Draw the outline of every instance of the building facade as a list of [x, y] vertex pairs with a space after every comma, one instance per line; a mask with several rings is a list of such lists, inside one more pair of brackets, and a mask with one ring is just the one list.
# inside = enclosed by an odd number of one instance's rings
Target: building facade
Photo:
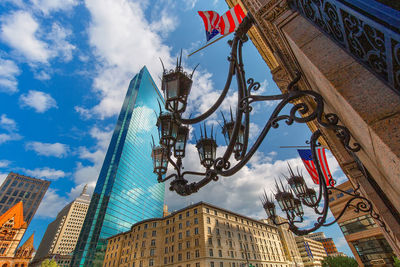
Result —
[[289, 266], [286, 258], [277, 228], [263, 222], [249, 218], [203, 202], [199, 202], [175, 212], [163, 218], [156, 218], [143, 221], [133, 225], [129, 231], [110, 237], [103, 266], [137, 267], [158, 266], [206, 267], [239, 267], [252, 265], [256, 267]]
[[152, 135], [155, 139], [158, 137], [155, 111], [159, 110], [158, 102], [163, 104], [163, 99], [145, 66], [131, 81], [104, 161], [78, 241], [73, 256], [71, 266], [102, 266], [108, 237], [127, 231], [135, 223], [149, 218], [162, 217], [164, 197], [164, 184], [158, 184], [157, 177], [153, 172], [153, 165], [151, 155], [151, 145]]
[[0, 215], [4, 213], [16, 204], [22, 201], [24, 210], [23, 212], [24, 216], [24, 221], [29, 225], [45, 194], [51, 182], [26, 176], [11, 172], [8, 175], [3, 183], [0, 188]]
[[30, 266], [40, 266], [42, 261], [46, 259], [54, 259], [58, 265], [64, 265], [68, 259], [68, 257], [70, 262], [72, 253], [74, 250], [83, 224], [90, 202], [90, 197], [87, 193], [87, 184], [80, 195], [80, 196], [63, 208], [58, 214], [55, 220], [49, 224], [33, 260]]
[[327, 238], [323, 232], [319, 232], [315, 233], [312, 233], [307, 235], [306, 237], [320, 242], [323, 244], [324, 248], [325, 249], [328, 256], [336, 256], [340, 255], [332, 238]]
[[30, 260], [34, 251], [33, 244], [34, 235], [31, 236], [21, 247], [17, 248], [27, 228], [28, 224], [24, 221], [23, 210], [23, 202], [19, 202], [16, 204], [0, 216], [0, 266], [5, 267], [12, 267], [16, 266], [23, 267], [27, 267]]
[[308, 238], [304, 236], [298, 236], [295, 238], [304, 266], [322, 266], [322, 262], [327, 256], [327, 254], [321, 242]]
[[[230, 7], [238, 3], [254, 16], [255, 23], [249, 33], [250, 38], [267, 64], [275, 82], [282, 92], [286, 92], [289, 82], [300, 72], [302, 77], [298, 84], [300, 90], [310, 90], [321, 94], [325, 103], [325, 113], [337, 113], [340, 123], [348, 128], [352, 137], [349, 144], [360, 143], [360, 151], [355, 153], [360, 160], [355, 159], [333, 132], [324, 128], [313, 122], [308, 124], [311, 131], [321, 130], [322, 136], [318, 141], [328, 147], [337, 160], [344, 172], [354, 185], [360, 185], [360, 193], [369, 199], [384, 220], [389, 231], [383, 234], [397, 255], [400, 256], [400, 184], [397, 179], [400, 175], [400, 43], [400, 13], [398, 1], [369, 0], [365, 1], [351, 0], [331, 0], [311, 1], [289, 0], [226, 0]], [[311, 110], [315, 107], [315, 103], [308, 99], [304, 99]]]
[[[277, 227], [281, 241], [284, 251], [288, 264], [288, 266], [293, 267], [302, 267], [304, 266], [300, 252], [296, 242], [295, 235], [289, 230], [289, 226], [287, 224], [283, 224], [278, 226]], [[286, 220], [279, 216], [276, 217], [276, 222], [280, 223]], [[266, 223], [272, 224], [273, 223], [268, 220], [261, 220]]]
[[[359, 266], [393, 266], [393, 256], [395, 256], [391, 247], [384, 236], [380, 227], [375, 223], [373, 218], [367, 213], [360, 212], [356, 213], [350, 207], [338, 221], [338, 223], [349, 246], [352, 251]], [[347, 202], [351, 197], [343, 193], [339, 192], [331, 195], [330, 209], [335, 218], [339, 215]], [[337, 187], [343, 191], [351, 193], [355, 191], [354, 190], [349, 180], [337, 186]]]

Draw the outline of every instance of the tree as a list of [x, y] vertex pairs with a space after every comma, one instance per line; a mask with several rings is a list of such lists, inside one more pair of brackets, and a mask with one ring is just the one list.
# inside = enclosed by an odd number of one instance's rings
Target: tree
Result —
[[42, 260], [41, 267], [59, 267], [59, 266], [53, 259], [51, 260], [47, 259], [43, 261]]
[[394, 267], [400, 267], [400, 261], [397, 257], [393, 257], [394, 261]]
[[335, 257], [329, 257], [325, 258], [322, 262], [322, 266], [325, 267], [357, 267], [358, 265], [355, 259], [350, 257], [341, 256], [337, 256]]

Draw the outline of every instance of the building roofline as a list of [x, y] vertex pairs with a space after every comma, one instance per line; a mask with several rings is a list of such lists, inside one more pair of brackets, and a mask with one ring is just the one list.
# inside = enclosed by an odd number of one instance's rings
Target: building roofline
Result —
[[29, 176], [22, 174], [21, 174], [14, 172], [10, 172], [7, 176], [7, 177], [11, 174], [18, 175], [16, 176], [21, 176], [27, 178], [38, 180], [46, 182], [50, 184], [51, 182], [51, 181], [43, 179], [41, 179], [34, 177]]
[[130, 230], [114, 235], [106, 239], [108, 240], [124, 234], [130, 232], [135, 226], [148, 222], [161, 221], [172, 217], [181, 212], [201, 205], [205, 205], [214, 208], [221, 210], [225, 212], [239, 216], [245, 218], [254, 222], [262, 224], [268, 226], [272, 228], [277, 229], [277, 227], [275, 226], [250, 217], [233, 212], [228, 210], [203, 201], [198, 202], [185, 207], [173, 212], [167, 216], [159, 218], [152, 218], [143, 220], [136, 223], [131, 226]]

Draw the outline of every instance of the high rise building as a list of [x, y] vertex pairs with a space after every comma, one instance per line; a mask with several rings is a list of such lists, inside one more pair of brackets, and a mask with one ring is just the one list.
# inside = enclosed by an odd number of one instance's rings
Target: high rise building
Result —
[[43, 180], [30, 177], [11, 172], [10, 172], [3, 183], [0, 188], [0, 215], [4, 213], [16, 204], [22, 201], [23, 203], [23, 207], [24, 221], [29, 225], [34, 215], [51, 182]]
[[81, 231], [72, 261], [71, 266], [101, 266], [107, 244], [107, 238], [130, 229], [132, 224], [149, 218], [162, 217], [163, 213], [164, 191], [164, 184], [157, 184], [157, 177], [153, 172], [153, 165], [151, 155], [151, 145], [152, 135], [157, 142], [158, 133], [156, 126], [156, 116], [155, 111], [159, 110], [158, 102], [163, 103], [163, 99], [146, 67], [141, 70], [131, 81], [103, 164], [103, 165], [94, 191], [84, 224]]
[[342, 253], [339, 253], [334, 242], [332, 238], [327, 238], [323, 232], [318, 232], [316, 233], [311, 233], [306, 236], [307, 237], [314, 240], [318, 241], [322, 243], [325, 249], [328, 256], [337, 256], [341, 254]]
[[327, 255], [327, 254], [322, 243], [306, 237], [304, 236], [297, 236], [295, 239], [300, 252], [301, 258], [302, 256], [302, 261], [305, 267], [310, 266], [314, 266], [312, 267], [318, 266], [322, 266], [322, 262]]
[[[353, 208], [349, 208], [337, 222], [341, 229], [349, 246], [352, 251], [359, 266], [392, 266], [394, 261], [393, 260], [394, 253], [389, 243], [386, 239], [382, 232], [382, 230], [368, 213], [360, 212], [353, 212]], [[330, 210], [336, 219], [348, 201], [352, 197], [340, 192], [331, 195]], [[354, 191], [350, 181], [346, 181], [336, 187], [343, 191], [353, 193]]]
[[205, 267], [240, 267], [247, 266], [270, 267], [274, 266], [287, 267], [288, 263], [283, 248], [277, 227], [203, 202], [199, 202], [174, 212], [164, 218], [154, 218], [136, 223], [127, 231], [109, 238], [106, 254], [103, 265], [104, 267], [159, 266]]
[[23, 203], [20, 201], [0, 216], [0, 266], [14, 266], [27, 267], [30, 260], [34, 251], [33, 245], [33, 241], [34, 235], [32, 234], [31, 236], [21, 247], [17, 248], [27, 228], [28, 224], [24, 221], [23, 210]]
[[55, 220], [49, 224], [33, 260], [30, 266], [40, 266], [41, 262], [46, 259], [54, 259], [59, 266], [69, 266], [72, 257], [72, 253], [74, 250], [83, 224], [90, 202], [90, 197], [87, 193], [87, 184], [80, 195], [80, 196], [63, 208], [58, 214]]

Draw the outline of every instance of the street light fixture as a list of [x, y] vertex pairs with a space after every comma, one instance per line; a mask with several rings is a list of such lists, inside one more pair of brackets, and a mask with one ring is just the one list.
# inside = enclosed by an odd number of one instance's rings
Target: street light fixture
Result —
[[[236, 30], [233, 40], [228, 42], [231, 48], [229, 59], [229, 70], [225, 85], [219, 97], [209, 110], [195, 118], [183, 118], [182, 114], [186, 110], [188, 97], [191, 90], [193, 71], [190, 75], [184, 72], [181, 64], [182, 54], [178, 60], [174, 70], [168, 71], [163, 67], [162, 89], [164, 93], [166, 113], [160, 112], [157, 122], [160, 135], [160, 147], [153, 146], [154, 173], [158, 174], [158, 182], [164, 182], [173, 179], [170, 185], [170, 190], [184, 196], [194, 193], [212, 181], [217, 181], [220, 176], [232, 176], [248, 163], [271, 129], [278, 128], [282, 120], [287, 124], [313, 122], [321, 127], [336, 134], [343, 145], [359, 164], [360, 171], [363, 167], [354, 153], [360, 150], [360, 145], [356, 143], [350, 144], [351, 136], [349, 130], [344, 126], [338, 125], [339, 119], [337, 115], [332, 113], [324, 113], [324, 101], [321, 95], [311, 90], [300, 90], [297, 85], [301, 77], [301, 72], [293, 73], [293, 78], [284, 93], [277, 95], [261, 95], [255, 94], [261, 85], [251, 78], [246, 80], [242, 55], [242, 46], [249, 38], [245, 35], [254, 22], [250, 11]], [[285, 187], [282, 182], [276, 184], [277, 191], [274, 196], [288, 220], [281, 223], [276, 222], [276, 207], [273, 200], [265, 195], [262, 204], [269, 218], [277, 225], [287, 222], [290, 230], [299, 235], [307, 234], [323, 226], [331, 225], [337, 221], [326, 223], [329, 204], [329, 195], [333, 189], [351, 196], [339, 217], [339, 219], [347, 208], [352, 207], [357, 212], [367, 212], [385, 228], [384, 223], [373, 209], [372, 204], [368, 199], [360, 196], [357, 190], [352, 194], [336, 188], [332, 179], [327, 183], [323, 177], [321, 166], [316, 157], [316, 149], [319, 144], [318, 139], [322, 137], [322, 132], [317, 130], [311, 134], [309, 142], [313, 159], [319, 178], [318, 194], [314, 189], [307, 186], [303, 177], [299, 172], [295, 173], [289, 167], [289, 186]], [[208, 134], [204, 123], [204, 132], [200, 126], [201, 136], [196, 143], [201, 165], [205, 168], [205, 172], [183, 171], [182, 160], [185, 156], [188, 129], [186, 125], [196, 124], [205, 120], [217, 111], [229, 91], [233, 76], [237, 77], [237, 94], [238, 98], [235, 117], [231, 111], [229, 122], [223, 117], [222, 132], [227, 143], [226, 149], [221, 157], [216, 157], [217, 143], [212, 131]], [[259, 101], [279, 101], [260, 134], [252, 146], [248, 147], [250, 124], [251, 104]], [[304, 212], [302, 204], [313, 209], [319, 216], [315, 225], [307, 229], [299, 229], [295, 224], [303, 221]], [[173, 165], [174, 172], [166, 177], [167, 164]], [[189, 183], [186, 176], [202, 178], [198, 181]], [[283, 115], [284, 108], [293, 104], [288, 113]], [[238, 161], [232, 166], [230, 161], [232, 156]], [[174, 159], [172, 155], [172, 146], [174, 150]]]

